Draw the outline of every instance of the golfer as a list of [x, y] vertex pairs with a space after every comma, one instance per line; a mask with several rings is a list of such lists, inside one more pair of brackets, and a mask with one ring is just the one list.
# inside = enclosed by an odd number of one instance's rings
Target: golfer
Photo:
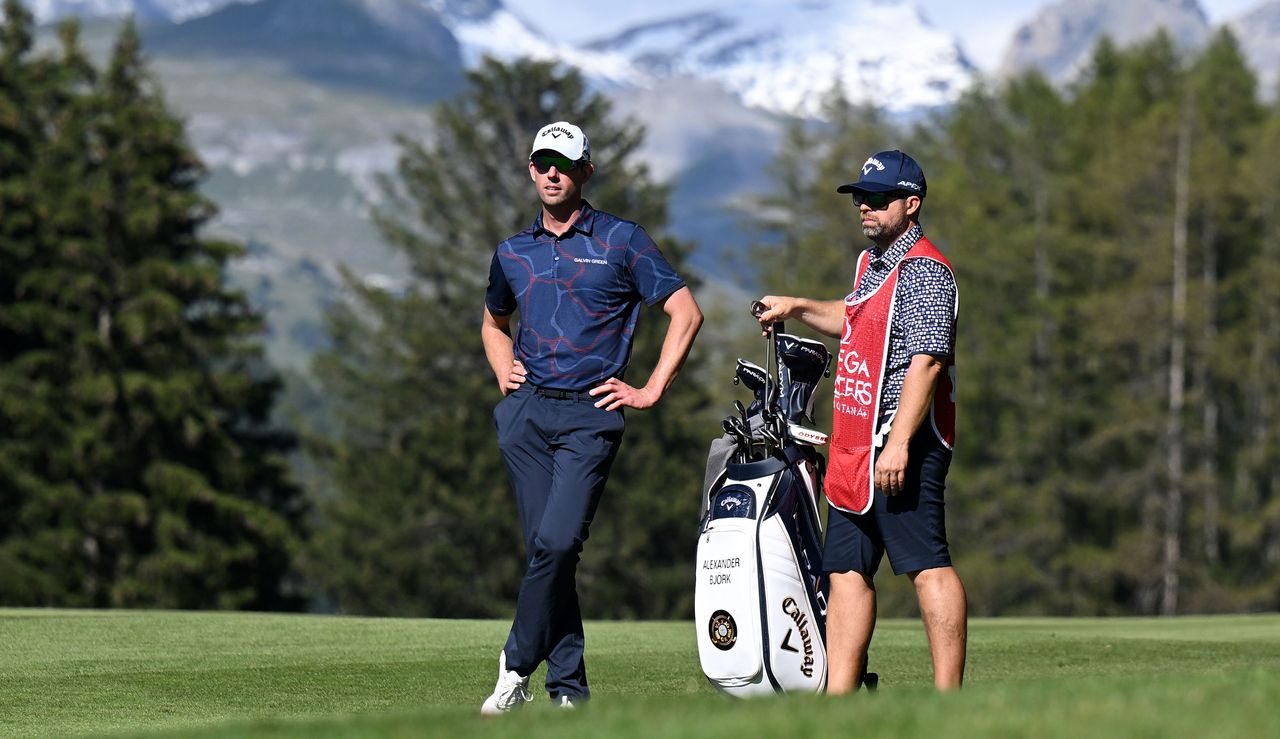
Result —
[[[497, 685], [480, 710], [486, 715], [507, 712], [529, 702], [528, 678], [543, 661], [547, 663], [546, 688], [554, 703], [568, 708], [589, 697], [582, 622], [575, 582], [578, 561], [624, 431], [623, 408], [646, 409], [657, 403], [672, 384], [701, 325], [703, 316], [690, 290], [641, 226], [593, 208], [582, 195], [595, 170], [587, 137], [577, 125], [562, 121], [543, 126], [534, 139], [527, 168], [542, 207], [532, 225], [499, 244], [492, 260], [482, 328], [483, 345], [503, 397], [494, 410], [499, 445], [519, 511], [528, 563], [519, 591], [514, 621], [500, 657]], [[636, 387], [624, 381], [641, 304], [658, 305], [670, 319], [657, 366], [644, 384]], [[511, 316], [519, 312], [516, 338], [511, 337]]]

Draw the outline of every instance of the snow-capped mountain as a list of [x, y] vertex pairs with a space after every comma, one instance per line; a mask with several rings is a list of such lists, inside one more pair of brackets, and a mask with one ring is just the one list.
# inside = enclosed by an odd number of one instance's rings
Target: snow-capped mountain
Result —
[[747, 105], [777, 112], [814, 116], [819, 113], [823, 97], [837, 87], [853, 102], [873, 102], [895, 113], [949, 104], [971, 83], [974, 71], [952, 36], [927, 24], [915, 3], [898, 0], [739, 0], [702, 12], [635, 27], [589, 47], [599, 52], [623, 55], [651, 79], [678, 76], [715, 81], [740, 97]]
[[475, 0], [471, 3], [443, 0], [423, 0], [439, 10], [442, 23], [451, 30], [461, 46], [464, 64], [474, 67], [485, 55], [504, 60], [527, 58], [561, 62], [581, 70], [592, 79], [609, 84], [636, 84], [643, 81], [644, 75], [639, 74], [628, 59], [620, 55], [581, 48], [560, 42], [548, 40], [549, 36], [536, 29], [533, 24], [497, 0]]
[[[838, 87], [853, 102], [872, 102], [897, 113], [949, 104], [972, 81], [973, 69], [952, 36], [929, 25], [911, 0], [709, 0], [707, 10], [637, 26], [591, 44], [564, 42], [541, 30], [501, 0], [312, 0], [290, 6], [299, 27], [308, 25], [310, 15], [330, 15], [338, 6], [384, 22], [402, 35], [411, 30], [400, 19], [427, 13], [454, 34], [463, 64], [473, 67], [485, 54], [505, 59], [524, 57], [559, 61], [583, 71], [588, 77], [609, 88], [657, 85], [674, 76], [718, 83], [749, 106], [783, 114], [819, 115], [822, 98]], [[181, 22], [213, 15], [231, 5], [270, 4], [265, 0], [36, 0], [31, 7], [42, 23], [67, 15], [114, 16], [132, 13], [141, 19]], [[256, 18], [264, 14], [237, 12], [236, 17]], [[249, 36], [262, 36], [258, 28], [245, 28]]]
[[462, 17], [456, 13], [443, 13], [443, 20], [455, 32], [469, 64], [486, 54], [502, 59], [521, 57], [557, 60], [580, 69], [591, 78], [609, 85], [651, 87], [675, 76], [717, 82], [749, 106], [786, 114], [818, 116], [823, 97], [838, 87], [853, 102], [874, 102], [896, 113], [949, 104], [972, 82], [973, 70], [953, 37], [927, 24], [914, 3], [899, 0], [724, 0], [701, 12], [638, 25], [584, 47], [551, 41], [517, 13], [495, 1], [491, 12]]
[[[430, 136], [429, 103], [453, 95], [462, 85], [463, 70], [484, 56], [554, 60], [579, 69], [613, 99], [615, 114], [639, 120], [651, 134], [641, 154], [654, 173], [672, 185], [672, 234], [699, 244], [692, 263], [727, 286], [723, 255], [751, 240], [737, 214], [742, 202], [770, 187], [766, 168], [785, 127], [777, 112], [814, 114], [820, 100], [838, 84], [853, 101], [872, 100], [895, 111], [947, 103], [966, 82], [969, 68], [954, 41], [925, 24], [909, 0], [703, 0], [711, 9], [662, 23], [643, 24], [599, 42], [542, 29], [520, 13], [520, 0], [28, 0], [42, 24], [70, 15], [94, 17], [133, 15], [141, 21], [145, 48], [172, 108], [186, 119], [191, 139], [211, 170], [204, 188], [222, 210], [210, 233], [251, 244], [254, 257], [232, 267], [230, 277], [269, 310], [271, 361], [306, 372], [307, 358], [323, 340], [319, 309], [339, 292], [339, 263], [374, 282], [405, 274], [403, 260], [384, 247], [368, 212], [381, 196], [376, 179], [395, 165], [397, 133]], [[85, 24], [86, 47], [101, 56], [110, 46], [114, 23]]]
[[1012, 75], [1031, 68], [1039, 69], [1050, 79], [1060, 83], [1072, 80], [1087, 62], [1097, 41], [1105, 35], [1122, 47], [1134, 44], [1153, 35], [1163, 27], [1181, 47], [1197, 47], [1207, 38], [1210, 28], [1207, 17], [1197, 0], [1127, 0], [1121, 3], [1110, 0], [1062, 0], [1045, 7], [1030, 21], [1018, 29], [1006, 50], [1001, 67], [1001, 75]]

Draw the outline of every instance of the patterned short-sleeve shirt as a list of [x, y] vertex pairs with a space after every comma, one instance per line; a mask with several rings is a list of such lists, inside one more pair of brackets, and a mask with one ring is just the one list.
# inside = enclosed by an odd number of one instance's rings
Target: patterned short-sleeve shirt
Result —
[[[881, 401], [882, 413], [897, 409], [908, 367], [914, 354], [926, 354], [941, 357], [953, 356], [955, 341], [955, 305], [957, 289], [953, 274], [947, 267], [931, 259], [911, 259], [902, 265], [895, 295], [894, 314], [891, 327]], [[869, 294], [881, 285], [901, 259], [924, 234], [918, 224], [913, 226], [886, 249], [871, 246], [868, 266], [855, 290], [854, 298], [859, 299]]]
[[572, 390], [587, 390], [614, 376], [622, 379], [630, 359], [632, 339], [641, 304], [655, 304], [685, 285], [644, 229], [636, 224], [594, 209], [585, 201], [577, 219], [561, 237], [543, 228], [541, 213], [531, 226], [498, 245], [491, 262], [486, 304], [491, 314], [505, 316], [519, 310], [519, 324], [514, 343], [515, 356], [526, 368], [528, 380], [538, 386]]

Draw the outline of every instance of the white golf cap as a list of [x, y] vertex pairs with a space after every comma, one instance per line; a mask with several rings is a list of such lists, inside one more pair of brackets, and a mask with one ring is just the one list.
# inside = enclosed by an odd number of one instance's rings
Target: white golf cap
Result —
[[546, 150], [554, 151], [574, 161], [590, 161], [590, 149], [587, 137], [579, 127], [566, 121], [558, 121], [547, 125], [540, 129], [534, 139], [530, 156], [539, 151]]

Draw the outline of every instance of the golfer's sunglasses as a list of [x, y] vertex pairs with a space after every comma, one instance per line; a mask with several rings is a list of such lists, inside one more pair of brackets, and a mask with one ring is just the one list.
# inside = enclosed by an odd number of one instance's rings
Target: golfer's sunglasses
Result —
[[531, 160], [536, 171], [541, 174], [545, 174], [553, 166], [561, 173], [571, 172], [579, 168], [584, 162], [581, 160], [575, 161], [563, 156], [545, 155], [539, 155], [532, 156]]
[[868, 192], [856, 190], [852, 192], [852, 199], [855, 207], [861, 207], [864, 203], [874, 210], [880, 210], [885, 208], [889, 204], [894, 201], [906, 197], [905, 193], [895, 191], [887, 192]]

